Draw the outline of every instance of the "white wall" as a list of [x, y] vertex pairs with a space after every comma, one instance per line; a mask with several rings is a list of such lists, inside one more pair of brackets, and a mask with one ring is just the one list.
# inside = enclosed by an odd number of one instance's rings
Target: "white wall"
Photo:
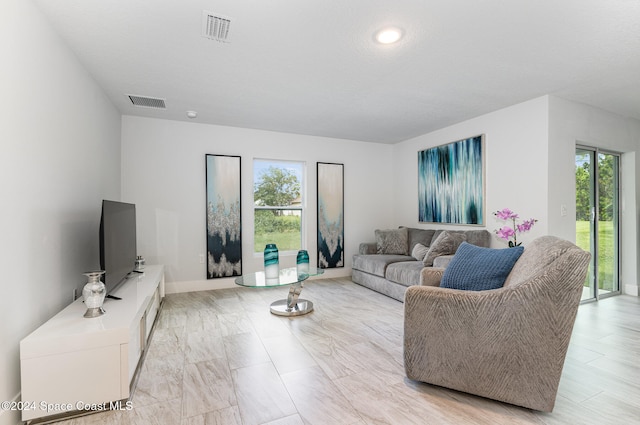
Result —
[[[374, 240], [374, 229], [391, 226], [394, 207], [392, 201], [392, 172], [388, 162], [394, 147], [387, 145], [194, 123], [124, 116], [122, 128], [122, 199], [136, 204], [138, 227], [138, 251], [150, 263], [165, 263], [168, 292], [177, 292], [235, 286], [232, 278], [206, 280], [206, 265], [199, 262], [199, 255], [206, 253], [205, 198], [205, 154], [241, 155], [243, 274], [263, 269], [262, 258], [253, 254], [253, 158], [260, 158], [304, 161], [306, 165], [306, 247], [309, 251], [312, 265], [316, 260], [316, 161], [344, 163], [345, 187], [345, 268], [326, 270], [325, 277], [350, 275], [352, 255], [356, 253], [360, 242]], [[283, 266], [295, 266], [295, 257], [280, 255]]]
[[[0, 209], [0, 267], [2, 271], [0, 309], [0, 400], [13, 400], [20, 394], [19, 341], [71, 302], [74, 288], [81, 288], [85, 280], [81, 272], [98, 267], [98, 228], [101, 198], [120, 196], [120, 116], [101, 90], [49, 26], [39, 11], [29, 0], [3, 0], [0, 4], [0, 49], [3, 53], [0, 75], [0, 178], [2, 205]], [[16, 424], [19, 418], [18, 412], [1, 411], [0, 424]]]
[[[623, 293], [638, 296], [638, 266], [640, 255], [638, 247], [638, 219], [640, 212], [636, 200], [640, 198], [640, 171], [636, 166], [640, 144], [640, 121], [626, 118], [593, 107], [572, 102], [553, 96], [544, 96], [488, 114], [400, 143], [394, 147], [395, 203], [394, 225], [426, 227], [417, 221], [417, 151], [484, 133], [486, 138], [486, 228], [491, 231], [500, 226], [491, 213], [507, 206], [525, 218], [533, 217], [540, 220], [531, 232], [523, 235], [523, 242], [545, 234], [551, 234], [575, 242], [575, 149], [576, 143], [622, 152], [621, 170], [622, 208], [621, 226], [623, 230], [621, 240], [621, 280]], [[492, 246], [503, 246], [503, 242], [495, 237]], [[455, 228], [450, 225], [436, 225], [442, 228]]]
[[[548, 233], [549, 222], [547, 205], [548, 201], [548, 148], [547, 144], [548, 120], [547, 97], [541, 97], [466, 121], [395, 145], [393, 160], [394, 176], [395, 226], [457, 228], [451, 225], [418, 223], [417, 152], [429, 148], [485, 133], [485, 168], [486, 172], [485, 191], [486, 206], [485, 211], [485, 225], [480, 227], [492, 231], [504, 223], [495, 219], [492, 213], [503, 208], [509, 208], [520, 214], [522, 219], [535, 218], [539, 221], [530, 232], [521, 236], [524, 243], [537, 237]], [[504, 246], [504, 242], [496, 237], [492, 242], [492, 246]]]
[[[551, 171], [549, 185], [550, 232], [570, 240], [575, 240], [575, 143], [615, 151], [622, 153], [621, 168], [622, 209], [621, 214], [621, 287], [625, 293], [638, 296], [638, 207], [636, 202], [640, 188], [640, 171], [636, 167], [638, 151], [640, 144], [640, 121], [629, 119], [589, 106], [550, 96], [549, 101], [550, 124], [549, 129], [549, 162]], [[569, 206], [567, 217], [562, 217], [555, 212], [560, 211], [561, 204]]]

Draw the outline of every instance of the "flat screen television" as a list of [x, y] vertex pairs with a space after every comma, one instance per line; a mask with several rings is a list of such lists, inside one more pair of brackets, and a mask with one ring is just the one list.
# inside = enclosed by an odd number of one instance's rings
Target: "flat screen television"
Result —
[[106, 288], [107, 296], [111, 295], [120, 285], [126, 281], [128, 275], [133, 272], [137, 255], [136, 238], [136, 218], [135, 205], [116, 201], [103, 200], [99, 232], [100, 258], [100, 268], [105, 271], [103, 278]]

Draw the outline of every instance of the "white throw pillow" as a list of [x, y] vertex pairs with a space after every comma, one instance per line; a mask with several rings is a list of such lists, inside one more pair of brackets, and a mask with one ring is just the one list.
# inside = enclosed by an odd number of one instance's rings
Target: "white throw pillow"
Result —
[[420, 243], [416, 243], [413, 249], [411, 254], [415, 259], [419, 261], [423, 261], [429, 249], [430, 248]]

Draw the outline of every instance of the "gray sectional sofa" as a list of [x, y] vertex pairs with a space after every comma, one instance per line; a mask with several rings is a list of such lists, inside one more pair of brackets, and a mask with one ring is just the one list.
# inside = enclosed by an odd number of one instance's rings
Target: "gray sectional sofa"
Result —
[[[353, 257], [352, 280], [356, 283], [400, 301], [404, 301], [404, 293], [409, 286], [416, 285], [429, 285], [432, 279], [428, 276], [434, 272], [441, 274], [448, 264], [459, 245], [464, 241], [478, 246], [489, 247], [492, 234], [485, 230], [450, 230], [422, 229], [402, 227], [392, 230], [375, 230], [375, 242], [360, 243], [359, 253]], [[439, 283], [439, 278], [434, 280]]]

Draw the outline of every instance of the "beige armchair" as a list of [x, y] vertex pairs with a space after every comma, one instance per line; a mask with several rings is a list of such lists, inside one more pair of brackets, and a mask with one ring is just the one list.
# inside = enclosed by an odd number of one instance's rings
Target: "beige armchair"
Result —
[[502, 288], [484, 291], [465, 291], [429, 286], [411, 286], [405, 293], [404, 352], [405, 371], [408, 378], [550, 413], [554, 407], [558, 386], [591, 255], [567, 241], [551, 236], [544, 236], [530, 243], [516, 263]]

